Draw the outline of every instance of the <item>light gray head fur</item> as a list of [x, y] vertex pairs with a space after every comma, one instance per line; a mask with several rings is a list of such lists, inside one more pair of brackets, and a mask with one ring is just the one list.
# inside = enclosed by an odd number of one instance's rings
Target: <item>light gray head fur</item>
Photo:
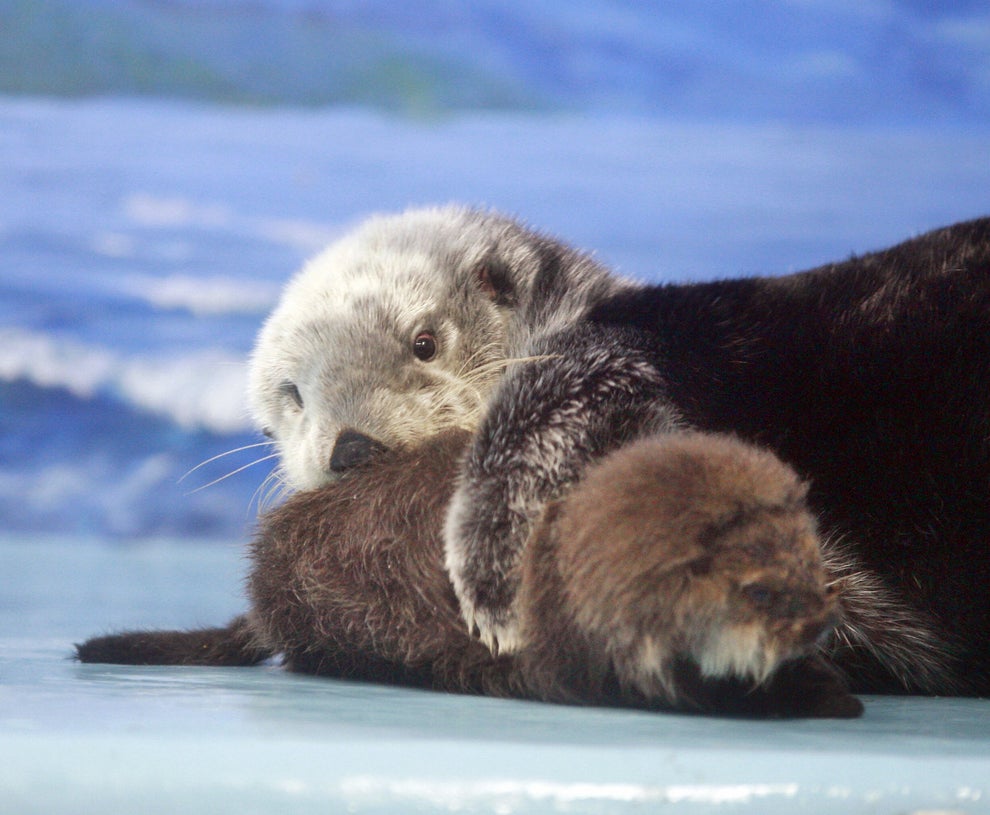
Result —
[[[498, 214], [451, 206], [371, 218], [304, 266], [288, 285], [278, 306], [262, 328], [251, 360], [250, 403], [256, 424], [273, 438], [279, 453], [283, 480], [293, 489], [311, 489], [336, 477], [329, 464], [341, 434], [352, 430], [386, 448], [405, 448], [448, 427], [476, 429], [488, 399], [510, 358], [522, 357], [533, 335], [577, 318], [587, 302], [622, 284], [589, 258]], [[423, 336], [435, 340], [435, 356], [423, 360], [413, 346]]]

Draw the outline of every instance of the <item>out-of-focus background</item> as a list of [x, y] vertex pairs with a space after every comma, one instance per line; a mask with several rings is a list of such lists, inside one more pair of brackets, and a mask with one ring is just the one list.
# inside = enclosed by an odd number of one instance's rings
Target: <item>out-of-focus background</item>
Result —
[[792, 271], [888, 245], [927, 229], [990, 212], [990, 8], [980, 0], [783, 0], [697, 0], [681, 3], [504, 0], [465, 3], [334, 0], [0, 0], [0, 538], [8, 540], [241, 540], [250, 532], [268, 461], [207, 486], [264, 454], [252, 449], [183, 474], [219, 453], [257, 442], [245, 412], [244, 371], [253, 336], [288, 276], [323, 244], [370, 212], [450, 201], [497, 207], [586, 248], [625, 273], [662, 282]]

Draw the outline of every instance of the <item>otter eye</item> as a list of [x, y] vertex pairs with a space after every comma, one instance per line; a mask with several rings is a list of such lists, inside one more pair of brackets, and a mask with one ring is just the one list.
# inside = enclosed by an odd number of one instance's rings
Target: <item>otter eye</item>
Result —
[[295, 383], [288, 381], [281, 384], [279, 389], [281, 393], [287, 396], [301, 409], [303, 406], [303, 400], [299, 390]]
[[758, 584], [750, 584], [742, 589], [743, 594], [755, 605], [759, 608], [764, 609], [768, 609], [773, 603], [775, 599], [775, 594], [772, 589], [764, 585]]
[[437, 350], [437, 342], [435, 336], [429, 332], [421, 332], [415, 338], [413, 344], [413, 354], [420, 360], [425, 362], [431, 360], [436, 356]]

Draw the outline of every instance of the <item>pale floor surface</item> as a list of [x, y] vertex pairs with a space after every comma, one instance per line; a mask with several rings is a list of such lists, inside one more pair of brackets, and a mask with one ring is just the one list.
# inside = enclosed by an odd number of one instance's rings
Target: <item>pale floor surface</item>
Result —
[[[789, 812], [882, 813], [990, 813], [990, 701], [866, 698], [866, 715], [858, 721], [755, 722], [558, 706], [447, 695], [294, 676], [272, 667], [252, 669], [144, 668], [78, 665], [69, 659], [72, 642], [110, 628], [144, 624], [148, 606], [164, 625], [216, 624], [238, 610], [239, 555], [229, 547], [167, 545], [122, 549], [72, 542], [43, 545], [0, 542], [0, 808], [4, 813], [225, 812], [489, 813], [738, 812], [769, 814]], [[95, 592], [105, 599], [98, 607], [85, 600]]]

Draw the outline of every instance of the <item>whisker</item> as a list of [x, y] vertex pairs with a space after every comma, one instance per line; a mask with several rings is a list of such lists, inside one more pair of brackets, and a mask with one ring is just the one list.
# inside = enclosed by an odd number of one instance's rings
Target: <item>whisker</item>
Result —
[[461, 373], [466, 381], [473, 382], [484, 378], [495, 372], [500, 372], [514, 364], [520, 364], [558, 358], [556, 354], [538, 355], [493, 360], [470, 369], [463, 367]]
[[217, 484], [251, 467], [266, 461], [278, 458], [278, 452], [273, 454], [257, 459], [246, 464], [208, 483], [190, 491], [185, 495], [190, 495]]
[[490, 357], [499, 358], [499, 353], [500, 347], [498, 343], [489, 343], [480, 347], [463, 361], [457, 373], [462, 375], [469, 372], [472, 368], [476, 367], [476, 360], [485, 357]]
[[275, 443], [272, 441], [264, 441], [243, 446], [223, 452], [201, 462], [186, 472], [179, 478], [177, 483], [180, 483], [193, 473], [205, 466], [215, 461], [233, 454], [260, 447], [270, 446]]
[[562, 354], [538, 354], [533, 356], [509, 358], [505, 360], [506, 365], [528, 363], [560, 358]]
[[261, 510], [261, 505], [260, 496], [268, 483], [272, 480], [275, 475], [277, 468], [273, 468], [258, 485], [253, 492], [247, 504], [247, 511], [249, 512], [252, 505], [257, 503], [259, 514]]
[[491, 392], [496, 386], [498, 378], [504, 374], [506, 368], [513, 364], [537, 361], [549, 358], [546, 356], [534, 356], [494, 360], [461, 373], [459, 383], [462, 389], [474, 391], [474, 398], [480, 405], [487, 400]]
[[257, 505], [257, 514], [262, 514], [275, 501], [281, 498], [284, 494], [286, 485], [280, 467], [276, 467], [270, 472], [253, 493], [247, 507], [249, 513], [252, 504]]
[[280, 471], [276, 471], [270, 481], [265, 492], [261, 497], [258, 506], [259, 513], [265, 512], [272, 506], [284, 500], [291, 491], [291, 489]]

